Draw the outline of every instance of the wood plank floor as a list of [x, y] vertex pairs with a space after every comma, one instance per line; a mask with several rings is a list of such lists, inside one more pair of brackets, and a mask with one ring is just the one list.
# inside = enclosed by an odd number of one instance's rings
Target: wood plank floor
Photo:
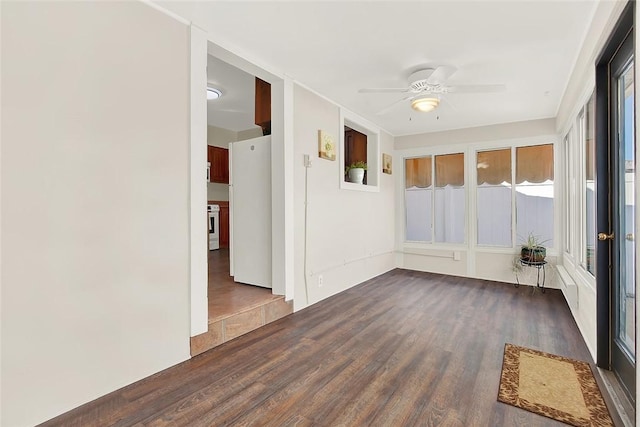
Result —
[[590, 356], [560, 292], [550, 289], [544, 294], [522, 285], [519, 289], [507, 284], [396, 269], [197, 356], [188, 361], [103, 397], [48, 422], [47, 426], [133, 425], [168, 426], [309, 426], [545, 426], [562, 424], [496, 401], [504, 344], [508, 342], [590, 362]]

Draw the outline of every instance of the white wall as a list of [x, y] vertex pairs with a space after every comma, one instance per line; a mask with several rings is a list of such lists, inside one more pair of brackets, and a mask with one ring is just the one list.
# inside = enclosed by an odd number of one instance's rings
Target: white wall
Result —
[[2, 2], [2, 127], [1, 131], [2, 277], [2, 426], [33, 425], [102, 395], [189, 358], [189, 302], [189, 27], [139, 2]]
[[[364, 281], [394, 268], [394, 175], [380, 174], [380, 192], [365, 192], [340, 189], [339, 184], [344, 172], [340, 160], [330, 161], [318, 157], [318, 130], [326, 131], [338, 141], [341, 132], [339, 107], [304, 88], [296, 85], [294, 89], [294, 150], [295, 258], [295, 311], [307, 306], [305, 284], [304, 236], [305, 186], [305, 168], [303, 162], [303, 154], [309, 154], [314, 164], [308, 170], [307, 183], [308, 197], [307, 236], [307, 269], [308, 303], [312, 304]], [[393, 137], [382, 131], [380, 137], [381, 152], [393, 154]], [[318, 277], [321, 273], [324, 285], [319, 286]]]
[[[556, 122], [556, 127], [561, 136], [565, 136], [574, 123], [579, 113], [595, 88], [595, 62], [613, 29], [625, 5], [625, 2], [600, 2], [597, 8], [590, 27], [571, 75], [571, 79], [560, 105]], [[595, 361], [597, 348], [596, 335], [596, 322], [597, 318], [596, 307], [597, 297], [595, 279], [584, 271], [573, 258], [565, 253], [563, 248], [562, 264], [575, 281], [577, 288], [577, 304], [572, 309], [575, 320]], [[578, 246], [578, 234], [574, 232], [574, 240], [572, 244], [574, 248]], [[574, 138], [571, 143], [576, 144], [580, 143]], [[578, 152], [577, 148], [574, 153]]]
[[189, 25], [190, 39], [190, 121], [189, 149], [190, 153], [189, 170], [189, 213], [190, 247], [189, 251], [190, 265], [190, 332], [192, 337], [208, 331], [208, 300], [207, 296], [208, 274], [208, 234], [203, 232], [207, 227], [208, 218], [204, 215], [207, 198], [207, 186], [206, 173], [207, 151], [206, 141], [207, 137], [207, 103], [206, 94], [202, 89], [206, 84], [206, 54], [207, 46], [206, 33], [194, 25]]
[[[396, 190], [395, 200], [396, 212], [395, 230], [398, 266], [408, 269], [515, 283], [516, 277], [512, 268], [512, 263], [518, 249], [479, 247], [475, 246], [476, 225], [475, 194], [472, 186], [475, 182], [475, 151], [556, 142], [555, 121], [551, 119], [529, 121], [397, 137], [395, 141], [396, 150], [393, 161]], [[405, 203], [404, 158], [460, 152], [465, 153], [466, 229], [466, 242], [461, 244], [440, 244], [414, 243], [405, 241]], [[524, 268], [519, 277], [521, 283], [536, 284], [536, 269]], [[552, 267], [547, 267], [546, 287], [557, 287], [555, 272]], [[555, 263], [555, 251], [549, 251], [548, 261]]]

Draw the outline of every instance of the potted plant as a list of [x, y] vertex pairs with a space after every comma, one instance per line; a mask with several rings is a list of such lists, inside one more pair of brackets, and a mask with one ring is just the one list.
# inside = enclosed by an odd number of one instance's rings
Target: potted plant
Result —
[[367, 166], [366, 162], [362, 161], [357, 161], [346, 167], [345, 173], [348, 177], [349, 182], [362, 184], [363, 182], [365, 171], [367, 170]]
[[522, 261], [536, 263], [544, 261], [546, 256], [546, 247], [542, 245], [547, 241], [541, 241], [540, 238], [532, 233], [529, 233], [528, 237], [524, 242], [521, 247], [521, 257]]

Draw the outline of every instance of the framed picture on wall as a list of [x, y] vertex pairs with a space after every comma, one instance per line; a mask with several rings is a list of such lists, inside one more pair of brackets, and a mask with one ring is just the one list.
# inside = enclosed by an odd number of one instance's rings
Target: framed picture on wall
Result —
[[392, 174], [392, 156], [388, 154], [384, 153], [382, 155], [383, 173], [390, 174]]
[[336, 159], [336, 154], [334, 137], [322, 130], [318, 130], [319, 157], [322, 158], [333, 161]]

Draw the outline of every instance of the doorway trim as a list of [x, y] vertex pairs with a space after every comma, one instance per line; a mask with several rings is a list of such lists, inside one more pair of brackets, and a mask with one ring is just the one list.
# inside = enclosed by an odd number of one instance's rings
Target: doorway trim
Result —
[[190, 336], [195, 336], [207, 332], [208, 328], [208, 299], [207, 295], [208, 277], [208, 238], [206, 233], [207, 227], [207, 193], [206, 170], [207, 154], [206, 150], [207, 140], [207, 105], [205, 88], [207, 80], [206, 72], [207, 60], [207, 35], [205, 31], [190, 23], [190, 119], [189, 198], [189, 260], [190, 312]]
[[[625, 7], [609, 38], [605, 44], [596, 62], [596, 135], [596, 159], [600, 160], [597, 165], [596, 192], [597, 201], [596, 206], [596, 226], [598, 231], [610, 232], [614, 224], [609, 223], [613, 214], [610, 210], [611, 200], [610, 188], [614, 181], [615, 170], [612, 170], [612, 163], [609, 156], [613, 137], [610, 123], [611, 115], [609, 73], [609, 64], [622, 44], [634, 28], [634, 2], [630, 0]], [[597, 366], [610, 371], [612, 367], [611, 338], [612, 328], [611, 310], [612, 292], [610, 284], [614, 279], [610, 267], [616, 258], [608, 241], [599, 241], [597, 247], [596, 268], [596, 289], [598, 298], [596, 299], [597, 331], [596, 340], [597, 344], [596, 361]], [[607, 203], [603, 203], [601, 198], [605, 198]]]
[[237, 68], [261, 79], [271, 84], [272, 108], [272, 130], [271, 134], [272, 140], [271, 165], [272, 197], [272, 290], [275, 295], [284, 295], [287, 302], [294, 299], [294, 290], [293, 281], [294, 275], [293, 230], [294, 206], [293, 175], [293, 81], [290, 77], [261, 67], [208, 40], [207, 47], [207, 54], [215, 57]]

